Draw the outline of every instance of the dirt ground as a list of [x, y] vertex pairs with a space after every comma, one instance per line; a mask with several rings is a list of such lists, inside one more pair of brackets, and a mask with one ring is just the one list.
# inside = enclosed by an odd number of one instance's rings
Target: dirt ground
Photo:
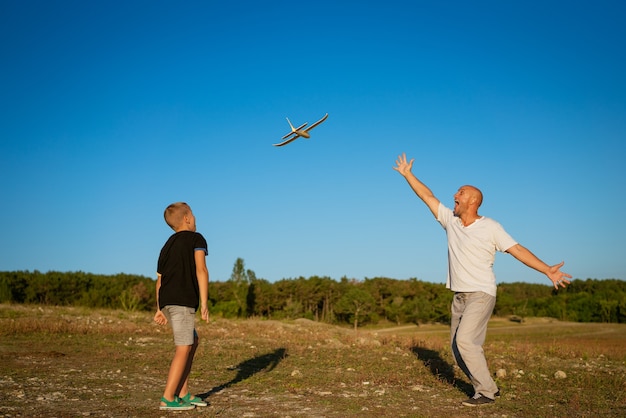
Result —
[[[409, 327], [359, 332], [306, 320], [288, 321], [230, 321], [218, 319], [197, 326], [201, 341], [191, 378], [192, 392], [206, 399], [210, 406], [186, 412], [159, 411], [158, 405], [173, 351], [170, 329], [155, 326], [151, 321], [151, 314], [80, 310], [68, 308], [0, 307], [0, 417], [163, 417], [172, 416], [243, 417], [430, 417], [491, 416], [495, 417], [626, 416], [626, 356], [614, 352], [585, 359], [574, 353], [562, 358], [546, 355], [549, 351], [529, 347], [527, 337], [521, 338], [519, 332], [493, 331], [513, 335], [513, 342], [493, 341], [486, 348], [492, 368], [506, 372], [498, 381], [504, 395], [494, 404], [477, 410], [462, 406], [460, 402], [471, 394], [471, 387], [453, 364], [447, 350], [447, 330], [446, 326]], [[555, 378], [556, 371], [562, 371], [567, 378]]]

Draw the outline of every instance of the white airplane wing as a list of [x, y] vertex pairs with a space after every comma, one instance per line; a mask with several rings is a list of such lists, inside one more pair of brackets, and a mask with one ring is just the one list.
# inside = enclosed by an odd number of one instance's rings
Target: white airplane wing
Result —
[[318, 121], [313, 124], [306, 129], [304, 130], [307, 132], [314, 128], [326, 120], [328, 116], [328, 112], [325, 116]]
[[[293, 141], [299, 137], [299, 135], [292, 133], [294, 136], [291, 137], [282, 142], [275, 144], [272, 145], [279, 147], [288, 144]], [[287, 136], [289, 136], [288, 134]]]

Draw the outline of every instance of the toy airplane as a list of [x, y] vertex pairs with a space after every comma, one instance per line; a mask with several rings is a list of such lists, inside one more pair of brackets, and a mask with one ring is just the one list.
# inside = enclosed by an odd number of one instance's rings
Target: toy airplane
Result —
[[285, 141], [272, 145], [277, 146], [283, 146], [293, 141], [299, 137], [310, 138], [309, 130], [311, 130], [326, 120], [328, 116], [328, 113], [318, 121], [308, 127], [306, 127], [308, 123], [305, 123], [295, 129], [287, 117], [287, 120], [291, 128], [291, 132], [281, 138]]

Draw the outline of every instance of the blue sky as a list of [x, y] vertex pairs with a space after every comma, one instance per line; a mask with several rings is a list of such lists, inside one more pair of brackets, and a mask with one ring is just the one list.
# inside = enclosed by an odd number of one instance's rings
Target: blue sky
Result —
[[[551, 265], [565, 260], [564, 270], [577, 278], [626, 278], [624, 210], [626, 199], [626, 7], [622, 1], [319, 1], [313, 2], [13, 1], [0, 2], [0, 186], [1, 270], [82, 271], [100, 274], [129, 273], [154, 277], [158, 252], [171, 232], [161, 218], [169, 202], [188, 201], [197, 216], [198, 229], [209, 242], [208, 266], [212, 280], [228, 280], [238, 256], [260, 277], [270, 281], [318, 275], [336, 279], [385, 277], [446, 282], [446, 247], [444, 231], [392, 166], [402, 151], [415, 160], [413, 171], [448, 206], [459, 185], [474, 184], [486, 195], [480, 214], [497, 219], [513, 237]], [[548, 283], [548, 279], [504, 254], [497, 254], [495, 269], [499, 282]], [[330, 118], [305, 138], [281, 148], [271, 146], [289, 131], [285, 116], [295, 124], [316, 121], [327, 112]]]

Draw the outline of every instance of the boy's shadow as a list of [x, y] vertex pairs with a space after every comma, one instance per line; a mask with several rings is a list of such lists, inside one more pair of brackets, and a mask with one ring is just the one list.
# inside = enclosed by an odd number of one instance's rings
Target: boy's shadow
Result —
[[427, 367], [434, 376], [451, 385], [469, 396], [472, 396], [474, 392], [472, 385], [464, 381], [455, 378], [453, 366], [441, 358], [440, 354], [436, 351], [417, 346], [412, 346], [411, 350], [416, 357], [423, 362], [424, 366]]
[[275, 368], [282, 360], [288, 356], [286, 348], [279, 348], [267, 354], [257, 356], [253, 358], [244, 361], [233, 367], [229, 368], [229, 370], [237, 370], [236, 376], [230, 381], [215, 387], [205, 393], [196, 395], [203, 399], [204, 399], [222, 390], [242, 381], [247, 379], [257, 373], [262, 371], [269, 372]]

